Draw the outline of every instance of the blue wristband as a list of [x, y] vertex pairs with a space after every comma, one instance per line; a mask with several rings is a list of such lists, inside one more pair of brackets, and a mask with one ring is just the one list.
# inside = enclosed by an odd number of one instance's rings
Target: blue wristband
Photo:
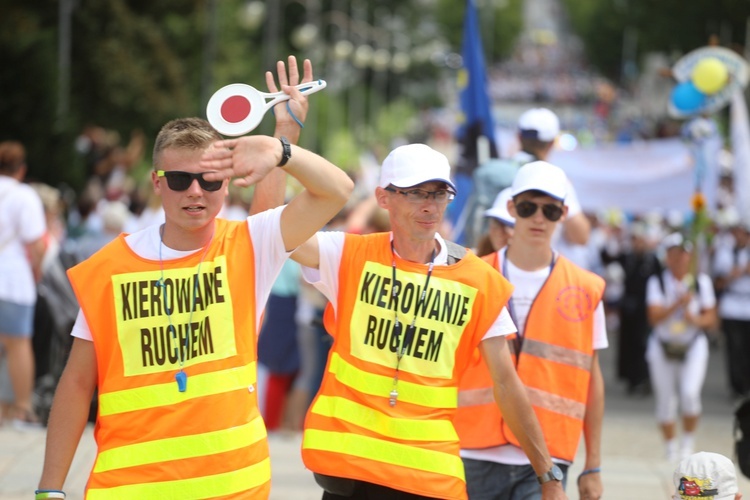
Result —
[[300, 127], [300, 128], [304, 128], [304, 124], [298, 119], [291, 109], [289, 103], [288, 99], [286, 102], [286, 108], [289, 114]]
[[601, 468], [599, 467], [595, 467], [597, 468], [587, 469], [585, 470], [580, 473], [577, 479], [579, 481], [583, 476], [596, 473], [600, 473], [601, 472]]
[[[286, 102], [286, 108], [288, 112], [292, 118], [300, 127], [300, 128], [304, 128], [304, 124], [298, 119], [291, 109], [288, 99]], [[271, 113], [275, 116], [274, 105], [271, 109]]]

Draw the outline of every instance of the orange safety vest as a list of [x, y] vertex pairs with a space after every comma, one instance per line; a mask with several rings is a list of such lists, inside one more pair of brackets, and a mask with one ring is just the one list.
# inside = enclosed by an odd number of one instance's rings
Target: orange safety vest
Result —
[[[468, 253], [455, 264], [433, 267], [425, 299], [417, 312], [416, 329], [411, 346], [400, 362], [396, 387], [398, 394], [396, 406], [389, 405], [389, 394], [394, 388], [398, 347], [414, 317], [429, 266], [406, 261], [391, 253], [389, 232], [362, 236], [346, 235], [340, 266], [338, 300], [334, 327], [330, 331], [334, 338], [321, 387], [306, 416], [302, 455], [305, 465], [315, 473], [360, 480], [419, 495], [448, 499], [466, 499], [464, 469], [459, 454], [458, 438], [452, 423], [457, 403], [458, 378], [468, 365], [473, 352], [500, 312], [512, 289], [509, 283], [473, 254]], [[392, 333], [396, 311], [404, 332], [396, 339]], [[393, 261], [397, 266], [396, 278], [397, 294], [393, 296]]]
[[[255, 391], [257, 354], [254, 255], [247, 224], [216, 219], [214, 236], [208, 249], [179, 259], [162, 262], [144, 259], [133, 253], [122, 235], [68, 273], [93, 338], [98, 372], [98, 416], [94, 433], [99, 451], [87, 485], [86, 499], [136, 498], [140, 499], [267, 498], [270, 490], [270, 464], [265, 426], [259, 412]], [[179, 392], [175, 377], [180, 369], [180, 356], [187, 376], [187, 391]]]
[[[508, 337], [517, 371], [540, 423], [551, 457], [573, 462], [582, 431], [586, 407], [593, 356], [593, 335], [594, 313], [604, 292], [604, 281], [599, 277], [574, 265], [563, 256], [559, 255], [549, 276], [531, 306], [526, 322], [523, 338], [513, 335]], [[481, 358], [477, 358], [460, 381], [459, 408], [454, 421], [463, 449], [478, 449], [510, 444], [520, 446], [518, 439], [511, 431], [494, 401], [490, 373]], [[497, 269], [502, 270], [498, 251], [483, 258]]]

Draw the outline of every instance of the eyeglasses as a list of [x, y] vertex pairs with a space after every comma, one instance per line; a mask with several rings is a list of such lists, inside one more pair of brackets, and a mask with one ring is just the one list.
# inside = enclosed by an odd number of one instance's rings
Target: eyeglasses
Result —
[[531, 201], [525, 200], [515, 204], [515, 207], [517, 215], [522, 218], [528, 218], [534, 215], [539, 207], [541, 206], [542, 212], [545, 218], [551, 222], [555, 222], [559, 220], [563, 213], [563, 207], [551, 203], [540, 205]]
[[391, 192], [400, 194], [406, 197], [409, 202], [417, 204], [429, 200], [431, 196], [437, 203], [447, 203], [453, 201], [455, 194], [453, 191], [444, 189], [433, 191], [428, 191], [420, 189], [414, 189], [406, 191], [400, 190], [390, 187], [386, 187], [385, 190]]
[[219, 190], [222, 186], [223, 182], [222, 180], [212, 181], [208, 181], [203, 178], [204, 173], [195, 173], [180, 171], [171, 171], [157, 170], [156, 174], [159, 177], [165, 177], [169, 188], [174, 191], [186, 191], [192, 184], [193, 180], [197, 179], [201, 188], [206, 191], [213, 192]]

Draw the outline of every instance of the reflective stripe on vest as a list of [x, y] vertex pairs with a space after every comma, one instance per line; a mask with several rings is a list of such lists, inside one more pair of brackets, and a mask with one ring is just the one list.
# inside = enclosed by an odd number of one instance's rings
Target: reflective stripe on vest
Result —
[[176, 404], [186, 400], [247, 388], [256, 383], [257, 363], [253, 362], [247, 366], [191, 376], [189, 382], [191, 390], [184, 392], [176, 391], [174, 382], [123, 390], [100, 395], [99, 400], [100, 415], [103, 416]]
[[314, 449], [345, 454], [393, 465], [451, 476], [464, 481], [464, 470], [461, 458], [457, 455], [419, 448], [412, 446], [360, 435], [308, 429], [304, 434], [303, 443], [303, 449]]
[[266, 458], [262, 461], [240, 470], [204, 477], [121, 486], [103, 489], [92, 488], [87, 491], [86, 500], [109, 500], [115, 498], [126, 498], [144, 500], [160, 500], [166, 498], [194, 499], [213, 498], [224, 495], [231, 495], [241, 493], [262, 485], [271, 480], [271, 468], [270, 459]]
[[[336, 353], [333, 353], [330, 363], [329, 372], [335, 375], [339, 382], [359, 392], [376, 396], [387, 395], [393, 386], [393, 377], [374, 374], [364, 371], [349, 363]], [[399, 400], [428, 407], [441, 408], [456, 408], [457, 387], [435, 387], [425, 386], [401, 380], [398, 384]]]
[[552, 361], [588, 371], [590, 371], [593, 359], [591, 355], [561, 346], [547, 343], [529, 338], [525, 338], [523, 342], [523, 350], [524, 354], [529, 354]]
[[[586, 406], [578, 401], [563, 397], [538, 389], [526, 387], [527, 395], [532, 406], [543, 408], [553, 412], [577, 419], [581, 420], [585, 417]], [[478, 406], [495, 402], [492, 388], [480, 388], [478, 389], [462, 390], [459, 394], [458, 405], [463, 408], [474, 406]]]
[[93, 472], [103, 472], [116, 469], [202, 456], [225, 452], [249, 446], [265, 438], [267, 434], [261, 417], [257, 417], [247, 424], [232, 428], [200, 434], [169, 438], [128, 445], [103, 451], [98, 455]]
[[311, 411], [317, 414], [342, 420], [368, 429], [381, 435], [402, 440], [427, 441], [457, 440], [458, 437], [451, 422], [447, 420], [417, 420], [391, 417], [384, 413], [341, 397], [319, 396], [316, 400]]
[[534, 388], [526, 387], [528, 397], [532, 406], [542, 408], [558, 414], [564, 415], [577, 420], [583, 420], [586, 412], [586, 404], [567, 398], [562, 397], [549, 392]]

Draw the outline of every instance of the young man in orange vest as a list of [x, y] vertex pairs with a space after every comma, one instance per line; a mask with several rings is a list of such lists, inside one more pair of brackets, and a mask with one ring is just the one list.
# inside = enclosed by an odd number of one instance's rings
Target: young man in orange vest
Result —
[[357, 236], [338, 232], [319, 233], [293, 255], [305, 267], [302, 274], [331, 300], [326, 319], [327, 330], [334, 337], [322, 385], [307, 414], [302, 449], [303, 460], [324, 489], [323, 499], [355, 498], [362, 499], [466, 499], [466, 488], [457, 435], [452, 422], [456, 407], [459, 376], [480, 352], [490, 370], [496, 400], [529, 456], [537, 475], [544, 478], [544, 499], [565, 498], [561, 484], [551, 474], [553, 465], [526, 395], [513, 368], [505, 336], [516, 331], [504, 305], [512, 290], [507, 281], [473, 254], [441, 237], [438, 233], [447, 205], [456, 194], [447, 157], [425, 145], [415, 144], [395, 148], [384, 161], [375, 193], [378, 205], [388, 211], [392, 232]]
[[[321, 157], [291, 144], [282, 134], [297, 142], [298, 124], [307, 114], [307, 100], [292, 86], [300, 82], [295, 59], [289, 58], [289, 76], [282, 61], [277, 65], [281, 88], [292, 96], [289, 105], [276, 108], [277, 137], [251, 136], [225, 141], [204, 119], [192, 118], [173, 120], [161, 129], [154, 146], [152, 183], [163, 204], [166, 223], [121, 236], [68, 273], [82, 309], [73, 331], [75, 338], [69, 361], [60, 381], [50, 417], [44, 468], [36, 498], [65, 498], [61, 490], [83, 430], [94, 390], [98, 390], [97, 457], [87, 485], [87, 499], [132, 498], [268, 498], [270, 486], [270, 466], [265, 428], [258, 409], [256, 394], [256, 341], [262, 311], [278, 272], [292, 250], [308, 239], [343, 206], [354, 185], [345, 173]], [[216, 218], [228, 193], [228, 177], [237, 175], [246, 186], [266, 178], [275, 194], [284, 169], [306, 188], [286, 206], [256, 214], [243, 221], [232, 222]], [[312, 81], [312, 66], [306, 60], [303, 81]], [[273, 76], [266, 74], [270, 91], [276, 91]], [[272, 195], [261, 204], [277, 203]]]
[[[601, 298], [605, 287], [602, 279], [576, 266], [551, 248], [552, 235], [565, 216], [566, 177], [562, 170], [546, 162], [536, 161], [522, 166], [513, 181], [508, 209], [515, 220], [514, 234], [509, 246], [484, 257], [515, 286], [509, 302], [509, 311], [520, 333], [507, 340], [512, 348], [515, 367], [539, 420], [558, 475], [563, 477], [575, 457], [582, 432], [586, 442], [586, 466], [578, 481], [581, 498], [599, 499], [602, 492], [600, 476], [600, 438], [604, 404], [604, 386], [596, 350], [608, 347]], [[478, 361], [465, 373], [460, 385], [458, 414], [455, 422], [460, 439], [470, 498], [501, 500], [540, 498], [542, 491], [517, 434], [509, 425], [503, 408], [499, 412], [492, 400], [490, 369]]]

